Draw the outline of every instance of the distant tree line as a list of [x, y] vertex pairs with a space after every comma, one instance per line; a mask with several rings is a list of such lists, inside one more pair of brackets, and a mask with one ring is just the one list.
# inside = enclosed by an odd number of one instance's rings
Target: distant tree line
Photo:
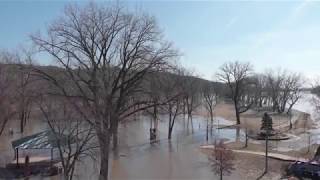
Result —
[[237, 124], [240, 124], [240, 114], [245, 112], [250, 109], [263, 110], [270, 110], [273, 112], [290, 114], [292, 108], [301, 97], [301, 93], [303, 89], [304, 78], [301, 74], [279, 69], [277, 70], [268, 70], [264, 73], [254, 73], [253, 66], [249, 63], [245, 63], [237, 61], [233, 62], [228, 62], [221, 66], [217, 75], [218, 80], [225, 83], [227, 85], [228, 91], [227, 97], [233, 100], [237, 122]]

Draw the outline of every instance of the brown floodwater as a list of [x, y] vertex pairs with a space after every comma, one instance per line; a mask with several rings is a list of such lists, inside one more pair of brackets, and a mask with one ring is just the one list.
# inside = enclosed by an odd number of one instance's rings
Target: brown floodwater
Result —
[[[213, 129], [212, 135], [210, 132], [208, 143], [206, 140], [206, 119], [196, 116], [193, 119], [193, 125], [187, 126], [187, 120], [181, 116], [177, 118], [172, 137], [172, 141], [167, 139], [168, 130], [167, 117], [161, 115], [159, 126], [158, 141], [150, 145], [149, 138], [150, 118], [145, 116], [140, 116], [137, 121], [132, 120], [121, 124], [119, 128], [119, 147], [117, 153], [110, 153], [110, 177], [113, 179], [212, 179], [215, 177], [208, 164], [207, 156], [200, 152], [199, 146], [202, 144], [211, 143], [222, 137], [227, 140], [232, 141], [243, 139], [243, 131], [238, 132], [234, 129]], [[22, 137], [17, 128], [19, 121], [13, 121], [8, 124], [7, 129], [12, 128], [15, 133], [11, 136], [7, 130], [0, 138], [1, 145], [0, 146], [0, 162], [2, 167], [14, 159], [14, 152], [11, 146], [11, 141]], [[93, 160], [90, 158], [85, 158], [78, 164], [75, 175], [75, 179], [81, 180], [92, 179], [96, 179], [99, 171], [99, 160]], [[28, 124], [26, 129], [24, 135], [28, 135], [39, 132], [47, 128], [46, 123], [41, 121], [33, 121], [32, 124]], [[230, 124], [230, 122], [221, 118], [216, 118], [215, 124], [226, 125]], [[60, 177], [54, 177], [53, 179], [60, 179]], [[31, 152], [24, 152], [29, 155]], [[33, 179], [38, 179], [41, 177], [36, 177]], [[21, 156], [25, 153], [22, 152]]]
[[[191, 125], [187, 126], [187, 120], [181, 116], [177, 118], [171, 140], [167, 140], [168, 126], [167, 116], [161, 116], [159, 124], [158, 142], [150, 144], [149, 139], [150, 117], [140, 116], [137, 120], [133, 120], [122, 123], [119, 128], [119, 150], [115, 153], [110, 153], [110, 175], [111, 179], [135, 180], [150, 179], [217, 179], [218, 177], [212, 172], [208, 163], [208, 159], [206, 155], [200, 152], [199, 146], [203, 144], [212, 143], [216, 140], [221, 138], [227, 141], [244, 141], [244, 134], [242, 130], [230, 129], [213, 129], [213, 133], [209, 133], [209, 139], [207, 143], [206, 138], [206, 119], [194, 115], [192, 129]], [[11, 136], [7, 131], [0, 138], [0, 165], [3, 166], [7, 163], [12, 161], [14, 156], [13, 150], [11, 147], [11, 141], [23, 136], [18, 131], [18, 121], [13, 121], [8, 124], [8, 129], [12, 127], [15, 133]], [[88, 157], [78, 163], [75, 175], [75, 179], [80, 180], [97, 179], [99, 171], [99, 156], [96, 161]], [[279, 142], [269, 142], [272, 148], [285, 151], [293, 149], [297, 149], [305, 147], [309, 134], [303, 134], [299, 136], [293, 136], [290, 140]], [[24, 135], [28, 135], [39, 132], [46, 129], [46, 123], [39, 120], [28, 124]], [[297, 105], [297, 110], [312, 111], [305, 108], [310, 106], [309, 99], [305, 99]], [[217, 116], [214, 121], [215, 125], [229, 125], [233, 123]], [[224, 179], [237, 179], [237, 171], [230, 176]], [[312, 134], [313, 138], [318, 139], [319, 133], [314, 131]], [[45, 178], [46, 179], [61, 179], [61, 177]], [[43, 179], [38, 176], [31, 179]], [[252, 140], [253, 143], [264, 143]], [[318, 143], [316, 139], [313, 143]]]

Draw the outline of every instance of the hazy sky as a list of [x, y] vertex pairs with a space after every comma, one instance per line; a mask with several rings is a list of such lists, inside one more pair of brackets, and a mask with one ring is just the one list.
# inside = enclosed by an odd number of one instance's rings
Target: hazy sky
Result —
[[[160, 26], [164, 31], [167, 39], [173, 42], [183, 55], [181, 62], [188, 67], [194, 69], [205, 78], [210, 79], [220, 65], [227, 61], [239, 60], [251, 62], [257, 71], [262, 71], [266, 68], [275, 68], [280, 67], [304, 73], [308, 77], [320, 75], [320, 39], [320, 2], [301, 1], [291, 2], [266, 1], [262, 2], [202, 1], [130, 1], [121, 3], [130, 9], [145, 11], [156, 17]], [[66, 1], [6, 1], [0, 0], [0, 48], [12, 49], [17, 47], [21, 44], [26, 44], [29, 34], [39, 30], [44, 31], [46, 25], [62, 13]], [[83, 4], [84, 0], [79, 2]]]

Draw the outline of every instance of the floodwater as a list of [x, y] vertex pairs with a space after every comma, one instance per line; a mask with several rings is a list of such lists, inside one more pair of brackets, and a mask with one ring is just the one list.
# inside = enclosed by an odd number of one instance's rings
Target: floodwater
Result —
[[[166, 140], [167, 132], [167, 124], [165, 120], [160, 123], [160, 142], [155, 144], [148, 143], [149, 131], [150, 124], [146, 116], [142, 121], [130, 122], [120, 128], [121, 132], [122, 142], [120, 140], [120, 156], [112, 158], [111, 173], [112, 179], [216, 179], [217, 177], [212, 173], [208, 164], [207, 156], [200, 152], [199, 147], [201, 144], [212, 143], [217, 139], [223, 138], [229, 141], [244, 141], [244, 133], [240, 130], [237, 134], [237, 129], [215, 129], [210, 137], [209, 142], [206, 142], [206, 120], [200, 117], [195, 117], [193, 122], [194, 132], [190, 134], [190, 130], [186, 129], [185, 122], [183, 118], [178, 119], [171, 142]], [[311, 144], [320, 144], [320, 134], [315, 130], [311, 130], [298, 136], [290, 135], [291, 139], [284, 141], [275, 142], [270, 142], [271, 148], [281, 151], [298, 150], [309, 145], [309, 139]], [[294, 108], [298, 110], [311, 114], [311, 119], [312, 117], [318, 125], [317, 113], [313, 107], [312, 99], [315, 98], [312, 94], [306, 93]], [[227, 125], [231, 122], [217, 116], [215, 123]], [[252, 143], [265, 143], [263, 142], [255, 141]], [[141, 143], [141, 145], [134, 145], [137, 144]], [[164, 116], [162, 119], [166, 119]]]
[[[211, 134], [209, 130], [209, 139], [207, 143], [206, 138], [206, 119], [198, 116], [193, 116], [193, 131], [191, 125], [187, 126], [187, 119], [181, 117], [177, 117], [172, 136], [172, 140], [167, 140], [168, 128], [167, 116], [160, 116], [158, 139], [160, 140], [150, 145], [149, 138], [150, 118], [145, 116], [140, 116], [139, 120], [132, 120], [121, 124], [119, 128], [119, 149], [116, 154], [112, 153], [110, 159], [110, 177], [113, 179], [215, 179], [215, 175], [211, 171], [208, 163], [207, 156], [200, 152], [199, 146], [202, 144], [210, 144], [219, 139], [224, 139], [230, 141], [244, 141], [244, 134], [241, 130], [229, 129], [213, 129]], [[76, 170], [75, 179], [82, 180], [93, 179], [97, 179], [99, 163], [98, 161], [94, 161], [90, 158], [85, 158], [78, 166]], [[14, 133], [13, 137], [7, 133], [0, 137], [1, 144], [0, 148], [1, 166], [12, 161], [14, 157], [14, 153], [11, 147], [11, 141], [22, 136], [20, 133]], [[33, 128], [26, 129], [25, 135], [29, 135], [46, 129], [46, 124], [43, 122], [39, 122], [29, 125]], [[214, 121], [214, 126], [229, 125], [233, 123], [222, 118], [217, 117]], [[15, 132], [19, 131], [15, 127], [18, 122], [11, 122], [7, 128], [13, 128]]]
[[[159, 125], [159, 141], [150, 145], [149, 138], [150, 118], [141, 116], [140, 120], [127, 122], [121, 125], [119, 132], [119, 152], [115, 155], [111, 154], [110, 171], [110, 175], [111, 179], [197, 179], [214, 179], [218, 178], [212, 172], [208, 163], [208, 159], [206, 155], [200, 152], [199, 145], [210, 143], [214, 143], [214, 141], [222, 138], [231, 141], [244, 140], [244, 132], [233, 129], [214, 129], [211, 135], [209, 131], [209, 139], [207, 143], [206, 138], [206, 120], [196, 115], [193, 119], [193, 133], [190, 125], [187, 130], [187, 120], [182, 117], [177, 118], [172, 136], [172, 140], [167, 140], [168, 128], [166, 117], [162, 115]], [[228, 125], [232, 122], [217, 117], [216, 124], [219, 120], [219, 125]], [[86, 166], [86, 169], [91, 168]], [[97, 174], [97, 172], [90, 174]]]
[[[149, 139], [150, 117], [140, 116], [137, 121], [132, 120], [121, 124], [119, 128], [119, 149], [117, 153], [111, 153], [110, 162], [110, 175], [111, 179], [171, 179], [217, 179], [218, 177], [212, 172], [208, 163], [208, 159], [206, 155], [200, 152], [199, 146], [203, 144], [213, 144], [216, 140], [221, 139], [228, 141], [244, 141], [244, 134], [242, 130], [232, 129], [213, 129], [212, 133], [209, 132], [209, 139], [207, 143], [206, 138], [206, 119], [198, 116], [193, 116], [193, 131], [191, 125], [187, 126], [187, 119], [179, 116], [175, 123], [171, 141], [167, 140], [168, 128], [167, 116], [160, 116], [158, 139], [160, 140], [155, 143], [150, 144]], [[292, 136], [290, 140], [278, 142], [271, 142], [271, 147], [280, 151], [288, 151], [294, 149], [298, 149], [307, 146], [306, 143], [311, 135], [312, 143], [318, 143], [319, 132], [314, 130], [298, 136]], [[86, 158], [77, 165], [75, 179], [80, 180], [97, 179], [99, 165], [99, 161], [94, 161], [90, 158]], [[20, 138], [22, 134], [16, 133], [12, 136], [6, 133], [0, 139], [0, 165], [2, 166], [6, 163], [11, 162], [13, 158], [13, 151], [11, 147], [11, 140]], [[310, 94], [305, 94], [294, 108], [298, 110], [310, 113], [312, 118], [317, 114], [314, 111], [313, 105], [309, 99], [314, 97]], [[26, 134], [32, 134], [46, 129], [46, 125], [43, 121], [27, 125]], [[229, 125], [233, 123], [220, 117], [216, 117], [214, 121], [214, 125]], [[17, 132], [18, 130], [14, 128], [18, 122], [13, 122], [8, 126], [13, 128]], [[230, 177], [226, 177], [226, 179], [236, 178], [235, 174]], [[249, 140], [255, 143], [264, 143], [262, 142]], [[61, 179], [56, 177], [51, 179]]]

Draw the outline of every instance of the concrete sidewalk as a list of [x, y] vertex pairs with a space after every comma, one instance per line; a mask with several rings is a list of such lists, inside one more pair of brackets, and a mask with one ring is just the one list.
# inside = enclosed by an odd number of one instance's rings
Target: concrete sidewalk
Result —
[[[304, 158], [300, 158], [286, 155], [277, 153], [273, 153], [269, 152], [268, 155], [269, 158], [271, 158], [279, 160], [293, 162], [298, 161], [305, 162], [309, 162], [309, 160]], [[238, 153], [243, 153], [257, 155], [261, 156], [265, 156], [265, 152], [254, 151], [244, 150], [237, 150], [231, 149], [233, 152]], [[200, 148], [205, 149], [214, 149], [214, 145], [202, 145], [204, 146], [200, 146]]]

